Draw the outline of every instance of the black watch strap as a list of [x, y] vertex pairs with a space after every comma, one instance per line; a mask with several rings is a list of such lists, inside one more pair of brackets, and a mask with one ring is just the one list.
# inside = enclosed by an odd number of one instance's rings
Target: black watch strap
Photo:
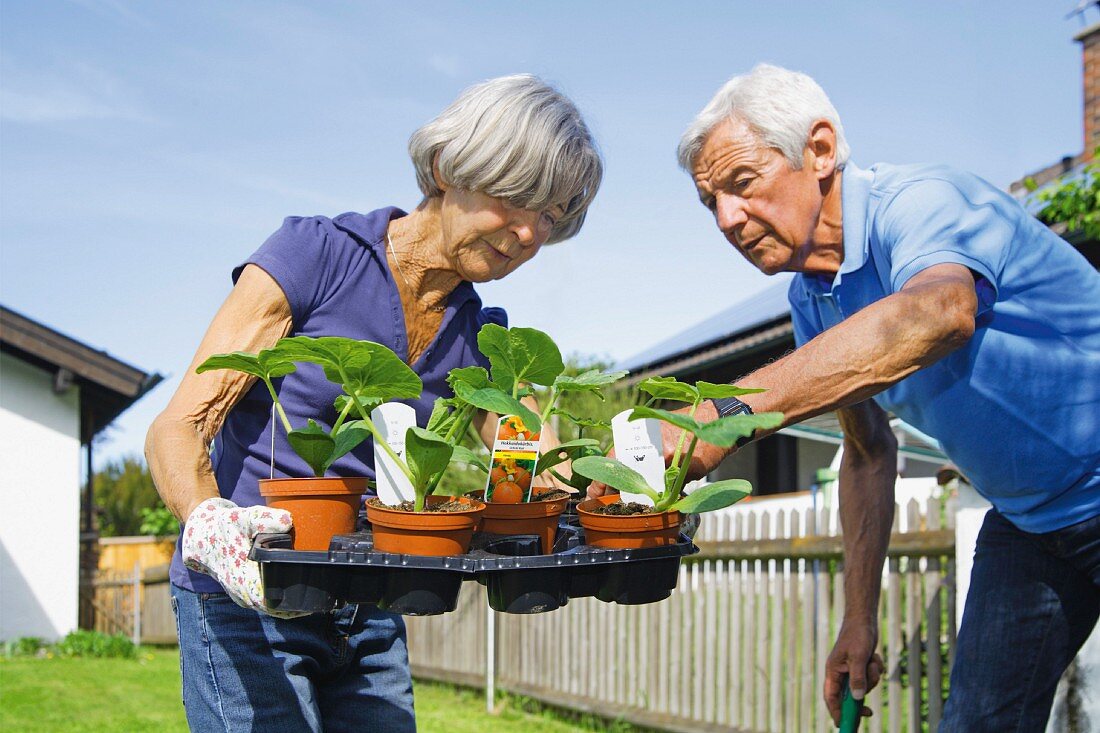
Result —
[[754, 414], [751, 408], [745, 403], [735, 397], [729, 397], [727, 398], [715, 398], [711, 399], [718, 413], [719, 417], [725, 417], [740, 414]]
[[[712, 398], [711, 400], [720, 418], [741, 414], [750, 415], [754, 414], [750, 406], [735, 397], [729, 397], [727, 398]], [[739, 449], [753, 440], [753, 435], [740, 438], [735, 442], [735, 447]]]

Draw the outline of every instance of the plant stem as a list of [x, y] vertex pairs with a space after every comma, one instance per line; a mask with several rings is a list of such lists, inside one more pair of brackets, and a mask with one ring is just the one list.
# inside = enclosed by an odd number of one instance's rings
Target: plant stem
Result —
[[272, 383], [269, 377], [264, 376], [263, 380], [268, 390], [286, 432], [289, 433], [292, 431], [292, 427], [288, 419], [278, 398]]
[[[457, 442], [459, 436], [465, 433], [466, 428], [472, 419], [473, 414], [476, 409], [473, 405], [465, 405], [455, 411], [454, 418], [444, 438], [445, 441], [453, 445]], [[462, 430], [458, 431], [459, 424], [463, 424]]]
[[337, 420], [334, 424], [330, 433], [334, 434], [343, 424], [353, 405], [353, 403], [350, 399], [341, 412]]
[[560, 394], [551, 386], [548, 403], [544, 411], [540, 416], [540, 421], [544, 426], [549, 420], [556, 401]]
[[[477, 408], [472, 405], [466, 405], [456, 411], [456, 418], [444, 438], [446, 442], [453, 446], [457, 444], [458, 440], [469, 430], [473, 416]], [[425, 496], [432, 495], [445, 473], [445, 469], [432, 476], [427, 485]], [[461, 430], [458, 429], [461, 424]]]
[[698, 442], [698, 437], [693, 435], [692, 439], [687, 451], [684, 456], [683, 463], [678, 473], [672, 489], [666, 492], [666, 495], [662, 497], [662, 508], [666, 509], [673, 504], [679, 499], [679, 494], [686, 482], [686, 478], [692, 457]]
[[[672, 459], [671, 465], [680, 469], [680, 474], [685, 473], [682, 469], [682, 464], [678, 462], [680, 459], [681, 454], [688, 431], [682, 430], [678, 440], [677, 446]], [[702, 400], [698, 400], [693, 403], [689, 413], [689, 417], [693, 418], [696, 411]], [[677, 481], [680, 482], [680, 475], [677, 475]], [[666, 492], [670, 487], [664, 486]]]

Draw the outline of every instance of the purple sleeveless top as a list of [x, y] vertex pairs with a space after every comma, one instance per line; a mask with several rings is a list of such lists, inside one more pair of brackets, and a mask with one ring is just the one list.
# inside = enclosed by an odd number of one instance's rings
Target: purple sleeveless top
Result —
[[[390, 221], [406, 214], [397, 208], [383, 208], [367, 214], [346, 213], [336, 217], [290, 217], [248, 260], [233, 270], [234, 283], [247, 263], [261, 267], [279, 283], [290, 304], [293, 320], [291, 335], [342, 336], [381, 343], [407, 361], [408, 344], [400, 298], [387, 263], [385, 234]], [[211, 457], [220, 494], [241, 506], [263, 504], [257, 480], [271, 476], [272, 452], [272, 401], [263, 383], [258, 381], [231, 411], [215, 439]], [[451, 293], [438, 336], [411, 367], [423, 379], [424, 389], [420, 400], [405, 401], [416, 410], [419, 425], [425, 425], [436, 397], [452, 395], [445, 379], [452, 368], [474, 365], [489, 366], [476, 347], [476, 334], [487, 321], [507, 325], [506, 313], [500, 308], [484, 308], [471, 283], [463, 282]], [[300, 365], [295, 373], [274, 381], [281, 402], [293, 427], [303, 427], [310, 416], [328, 428], [335, 420], [334, 400], [341, 392], [340, 387], [328, 381], [319, 366]], [[274, 437], [274, 477], [312, 476], [311, 468], [291, 450], [280, 423]], [[373, 442], [369, 440], [336, 461], [327, 473], [338, 476], [373, 476]], [[198, 592], [222, 592], [220, 584], [209, 576], [188, 570], [182, 563], [178, 542], [170, 570], [171, 583]]]

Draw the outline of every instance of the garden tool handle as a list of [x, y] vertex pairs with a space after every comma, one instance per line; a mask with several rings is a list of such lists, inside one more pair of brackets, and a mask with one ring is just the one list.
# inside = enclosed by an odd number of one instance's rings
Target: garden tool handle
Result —
[[841, 691], [841, 713], [839, 729], [841, 733], [856, 733], [859, 727], [863, 700], [858, 700], [853, 697], [849, 684], [849, 677], [846, 673], [842, 678]]

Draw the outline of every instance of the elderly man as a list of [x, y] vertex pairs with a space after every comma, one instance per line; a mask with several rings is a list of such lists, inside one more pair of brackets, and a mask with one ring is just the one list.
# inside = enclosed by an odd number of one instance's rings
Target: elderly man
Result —
[[[875, 165], [864, 170], [851, 163], [838, 114], [820, 87], [806, 75], [764, 64], [728, 82], [688, 128], [679, 147], [679, 162], [692, 176], [700, 199], [729, 243], [763, 273], [796, 272], [789, 294], [798, 349], [738, 381], [768, 391], [704, 406], [703, 418], [745, 411], [781, 411], [789, 424], [835, 409], [845, 434], [839, 493], [845, 552], [845, 615], [826, 669], [825, 700], [837, 720], [841, 677], [848, 672], [856, 698], [876, 684], [883, 668], [876, 649], [881, 574], [893, 516], [897, 445], [887, 421], [890, 411], [935, 438], [993, 506], [980, 533], [942, 731], [1042, 731], [1049, 714], [1057, 680], [1095, 626], [1100, 609], [1100, 276], [1086, 260], [999, 190], [975, 176], [940, 166]], [[712, 446], [701, 457], [699, 471], [711, 470], [725, 455]]]

